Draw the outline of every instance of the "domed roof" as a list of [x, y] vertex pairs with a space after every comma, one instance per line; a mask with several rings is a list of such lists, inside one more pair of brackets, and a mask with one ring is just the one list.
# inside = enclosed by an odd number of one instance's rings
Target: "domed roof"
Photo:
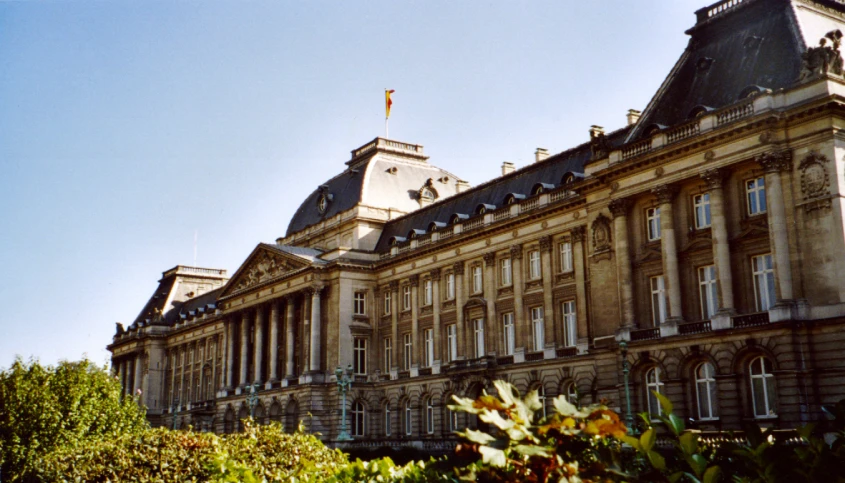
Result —
[[464, 182], [451, 173], [429, 164], [421, 146], [381, 138], [377, 138], [352, 152], [352, 157], [346, 170], [317, 187], [302, 203], [290, 221], [286, 236], [294, 234], [308, 227], [359, 205], [380, 209], [389, 209], [403, 213], [408, 213], [437, 200], [450, 196], [458, 192], [458, 184]]

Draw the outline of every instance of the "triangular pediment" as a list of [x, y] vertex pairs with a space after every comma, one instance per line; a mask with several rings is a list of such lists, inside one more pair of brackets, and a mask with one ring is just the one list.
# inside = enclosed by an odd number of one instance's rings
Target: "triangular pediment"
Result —
[[309, 259], [287, 252], [268, 244], [259, 244], [237, 271], [227, 285], [220, 298], [247, 290], [273, 280], [281, 278], [288, 274], [310, 266], [311, 262]]

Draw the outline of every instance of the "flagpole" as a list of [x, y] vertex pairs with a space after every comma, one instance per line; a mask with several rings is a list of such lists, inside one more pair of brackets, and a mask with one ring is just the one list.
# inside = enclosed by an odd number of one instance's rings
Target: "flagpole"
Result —
[[386, 116], [385, 121], [385, 139], [389, 139], [389, 130], [388, 123], [388, 119]]

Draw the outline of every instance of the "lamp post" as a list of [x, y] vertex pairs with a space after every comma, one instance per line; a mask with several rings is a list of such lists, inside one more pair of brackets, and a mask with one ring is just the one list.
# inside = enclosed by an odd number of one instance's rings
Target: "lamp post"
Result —
[[626, 404], [626, 425], [628, 426], [630, 433], [635, 435], [638, 433], [637, 429], [634, 425], [634, 421], [631, 407], [631, 403], [629, 381], [629, 368], [627, 359], [628, 349], [627, 342], [623, 340], [619, 344], [620, 351], [622, 358], [622, 369], [624, 381]]
[[260, 389], [260, 384], [254, 384], [250, 386], [250, 392], [247, 397], [247, 401], [250, 411], [250, 419], [254, 419], [254, 414], [255, 408], [258, 402], [258, 393]]
[[179, 408], [179, 399], [175, 397], [171, 406], [172, 422], [172, 430], [176, 430], [177, 417], [177, 413]]
[[346, 401], [347, 393], [352, 384], [353, 380], [352, 376], [353, 372], [353, 368], [350, 364], [346, 370], [345, 374], [339, 365], [335, 371], [339, 392], [342, 396], [342, 406], [341, 429], [337, 439], [339, 441], [352, 441], [353, 439], [347, 431], [346, 420]]

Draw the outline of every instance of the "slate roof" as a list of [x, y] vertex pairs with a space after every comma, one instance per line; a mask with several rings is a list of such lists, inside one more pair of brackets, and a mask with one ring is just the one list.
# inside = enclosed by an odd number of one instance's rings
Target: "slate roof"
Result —
[[160, 282], [154, 293], [147, 302], [142, 310], [131, 325], [135, 325], [148, 319], [155, 319], [157, 310], [159, 314], [164, 314], [164, 306], [167, 301], [168, 297], [176, 282], [176, 277], [164, 277]]
[[282, 245], [274, 243], [261, 243], [261, 246], [266, 247], [301, 258], [308, 262], [315, 263], [327, 263], [319, 258], [323, 252], [312, 248], [289, 245]]
[[191, 311], [206, 307], [209, 304], [217, 304], [218, 295], [222, 292], [224, 287], [220, 287], [182, 302], [174, 302], [175, 307], [165, 314], [165, 321], [168, 325], [172, 325], [180, 320], [180, 314], [186, 315]]

